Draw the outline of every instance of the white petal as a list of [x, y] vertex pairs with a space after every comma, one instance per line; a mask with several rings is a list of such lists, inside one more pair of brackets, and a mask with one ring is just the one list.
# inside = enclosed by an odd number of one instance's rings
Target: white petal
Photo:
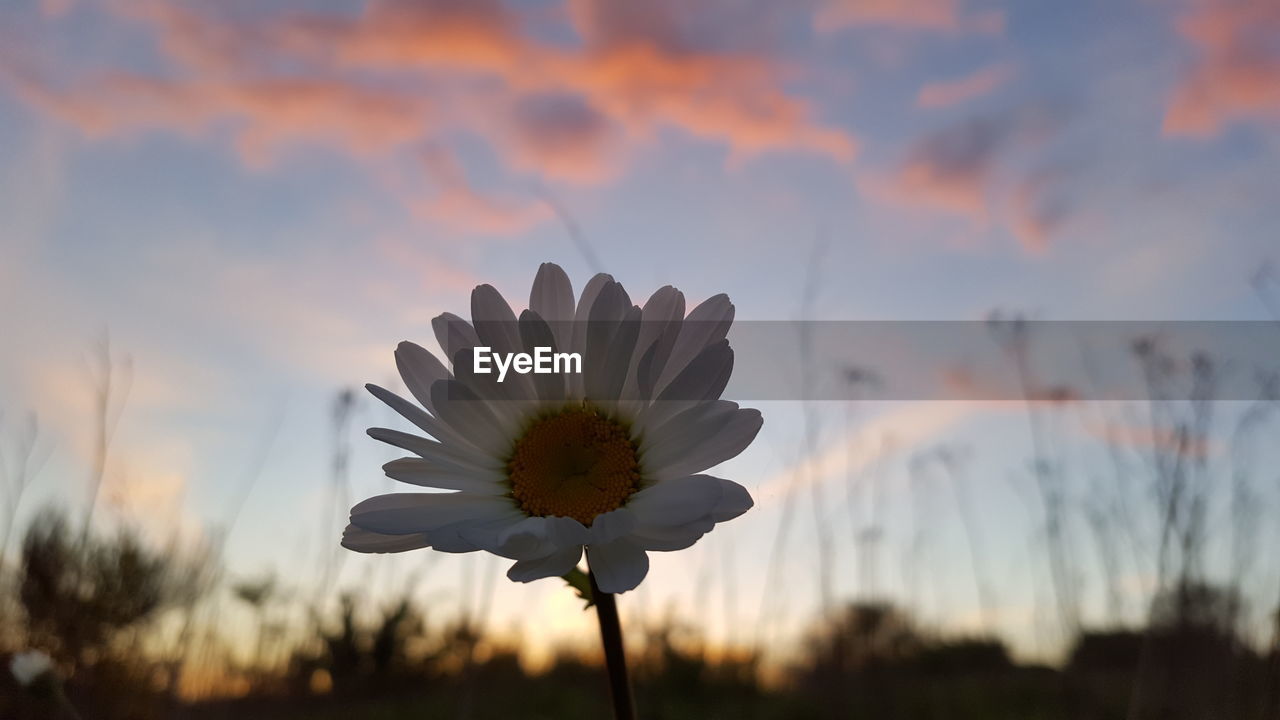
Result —
[[646, 576], [649, 566], [649, 560], [644, 550], [629, 539], [620, 539], [609, 543], [588, 545], [587, 550], [588, 564], [600, 590], [609, 593], [621, 593], [634, 589]]
[[[598, 295], [607, 283], [615, 282], [611, 275], [603, 273], [598, 273], [589, 280], [582, 292], [576, 307], [574, 319], [576, 325], [587, 321]], [[575, 339], [577, 336], [578, 327], [575, 327]]]
[[428, 448], [419, 448], [419, 451], [431, 451], [417, 453], [426, 460], [436, 463], [451, 465], [463, 469], [474, 470], [481, 472], [497, 471], [505, 475], [506, 469], [506, 463], [503, 458], [484, 453], [475, 449], [470, 445], [460, 445], [448, 442], [440, 442], [432, 445]]
[[[662, 480], [686, 476], [706, 470], [739, 455], [757, 436], [763, 421], [760, 412], [754, 409], [737, 409], [727, 413], [700, 413], [700, 407], [679, 414], [665, 425], [678, 425], [673, 430], [684, 430], [684, 442], [672, 435], [665, 444], [655, 443], [650, 451], [643, 456], [646, 477]], [[676, 422], [682, 418], [691, 415], [685, 422]]]
[[733, 481], [717, 478], [722, 486], [722, 494], [720, 502], [712, 513], [712, 517], [717, 523], [726, 521], [740, 516], [753, 506], [754, 502], [749, 492], [741, 485]]
[[366, 434], [375, 439], [425, 457], [434, 452], [434, 448], [442, 444], [431, 439], [392, 429], [375, 427], [366, 429]]
[[602, 384], [597, 390], [598, 397], [606, 399], [611, 403], [615, 403], [622, 398], [636, 342], [641, 326], [641, 309], [633, 306], [618, 324], [610, 343], [609, 352], [606, 358], [605, 371], [600, 379]]
[[545, 524], [547, 519], [543, 517], [528, 517], [508, 528], [499, 535], [495, 553], [511, 559], [519, 559], [539, 557], [543, 555], [542, 548], [546, 533]]
[[496, 554], [516, 560], [530, 560], [540, 558], [568, 547], [584, 545], [590, 538], [587, 528], [574, 519], [565, 517], [529, 517], [506, 529], [498, 538], [497, 547], [492, 551]]
[[666, 325], [657, 338], [652, 342], [637, 349], [636, 376], [635, 380], [637, 397], [645, 401], [650, 401], [657, 396], [657, 381], [667, 360], [673, 343], [679, 332], [679, 320]]
[[432, 437], [442, 442], [446, 442], [474, 451], [480, 451], [479, 447], [434, 416], [394, 393], [373, 384], [366, 384], [366, 390]]
[[488, 495], [504, 495], [510, 491], [510, 487], [503, 481], [504, 477], [501, 472], [476, 470], [435, 462], [421, 458], [402, 458], [383, 464], [383, 470], [387, 476], [398, 481], [420, 486]]
[[542, 557], [534, 559], [517, 561], [508, 571], [507, 576], [513, 581], [526, 583], [539, 579], [550, 577], [559, 577], [568, 573], [577, 565], [581, 558], [583, 549], [581, 545], [576, 545], [563, 548]]
[[641, 425], [646, 428], [656, 427], [667, 419], [699, 402], [708, 402], [718, 399], [727, 384], [733, 368], [733, 351], [726, 340], [721, 340], [704, 349], [691, 363], [664, 388], [662, 392], [644, 412]]
[[433, 409], [430, 393], [431, 386], [435, 381], [449, 378], [450, 374], [447, 368], [431, 353], [415, 343], [405, 341], [396, 346], [395, 357], [397, 368], [408, 390], [419, 403], [429, 411]]
[[480, 344], [479, 339], [473, 327], [466, 321], [454, 314], [446, 312], [432, 319], [432, 326], [438, 342], [446, 359], [452, 364], [457, 353], [462, 350], [475, 347]]
[[629, 536], [630, 540], [647, 551], [659, 551], [666, 552], [684, 550], [693, 545], [715, 526], [715, 522], [708, 517], [695, 522], [677, 526], [652, 526], [640, 527]]
[[455, 380], [467, 387], [477, 398], [481, 399], [497, 421], [505, 434], [514, 434], [530, 411], [536, 407], [536, 397], [530, 377], [510, 371], [501, 382], [492, 362], [488, 373], [476, 373], [473, 362], [475, 349], [463, 349], [455, 355]]
[[530, 293], [529, 308], [548, 323], [556, 340], [556, 346], [564, 350], [568, 348], [570, 343], [570, 324], [574, 320], [575, 308], [575, 301], [570, 280], [565, 272], [559, 266], [552, 263], [542, 263], [536, 276]]
[[446, 380], [435, 383], [432, 390], [433, 401], [440, 419], [454, 431], [485, 453], [495, 457], [506, 457], [514, 440], [505, 420], [500, 420], [488, 403], [475, 393], [474, 389], [457, 380]]
[[471, 295], [471, 312], [473, 325], [481, 344], [506, 352], [515, 352], [519, 347], [519, 337], [516, 331], [516, 318], [509, 304], [493, 286], [486, 284], [476, 286]]
[[[577, 353], [585, 358], [587, 341], [588, 321], [592, 309], [598, 296], [606, 284], [614, 282], [612, 276], [601, 273], [592, 277], [584, 288], [577, 304], [574, 319], [571, 328], [571, 337], [568, 351]], [[572, 395], [579, 397], [583, 394], [583, 378], [582, 374], [569, 375], [569, 390]]]
[[[509, 304], [493, 286], [485, 284], [476, 287], [472, 292], [471, 301], [472, 322], [481, 344], [491, 348], [493, 352], [507, 354], [521, 352], [523, 348], [516, 317]], [[496, 382], [496, 374], [485, 376], [493, 379], [495, 388], [504, 399], [520, 400], [533, 398], [533, 393], [528, 377], [514, 372], [509, 372], [501, 384]]]
[[592, 521], [590, 529], [590, 543], [609, 543], [630, 533], [636, 526], [637, 518], [628, 508], [624, 507], [596, 516]]
[[671, 286], [665, 286], [655, 292], [643, 306], [640, 330], [628, 369], [628, 377], [624, 387], [623, 398], [630, 400], [641, 398], [639, 364], [641, 359], [652, 347], [656, 358], [651, 359], [649, 371], [652, 375], [646, 386], [651, 389], [656, 382], [679, 333], [679, 326], [684, 316], [685, 302], [683, 294]]
[[558, 547], [563, 547], [573, 545], [585, 545], [590, 539], [590, 534], [588, 529], [575, 519], [566, 517], [549, 517], [547, 526], [548, 532], [548, 541]]
[[369, 531], [356, 526], [349, 524], [344, 531], [341, 543], [343, 547], [357, 552], [368, 553], [393, 553], [428, 547], [430, 543], [425, 533], [387, 535]]
[[659, 419], [658, 413], [650, 412], [642, 413], [632, 427], [632, 435], [640, 438], [640, 451], [645, 461], [647, 469], [670, 462], [694, 449], [698, 445], [712, 438], [739, 408], [737, 403], [724, 400], [716, 400], [708, 402], [696, 403], [664, 419]]
[[591, 310], [586, 330], [587, 340], [583, 356], [583, 387], [587, 398], [609, 407], [619, 398], [639, 329], [640, 310], [630, 305], [630, 300], [621, 285], [615, 282], [607, 282], [602, 288]]
[[[526, 310], [520, 315], [519, 323], [521, 336], [524, 347], [531, 352], [538, 347], [550, 347], [554, 353], [561, 347], [560, 342], [546, 322], [534, 310]], [[565, 399], [565, 375], [561, 373], [552, 373], [531, 376], [534, 389], [541, 404], [545, 406], [562, 404]]]
[[505, 497], [459, 493], [397, 493], [372, 497], [359, 503], [351, 509], [351, 523], [365, 530], [383, 534], [402, 534], [425, 533], [459, 523], [494, 521], [510, 515], [512, 511], [519, 512], [513, 500]]
[[[482, 397], [494, 401], [491, 408], [509, 431], [516, 427], [524, 411], [520, 404], [536, 399], [529, 376], [510, 371], [500, 383], [496, 372], [476, 375], [470, 350], [460, 350], [453, 353], [455, 375], [474, 389]], [[480, 346], [489, 347], [494, 354], [507, 355], [524, 351], [516, 318], [509, 304], [493, 286], [485, 284], [476, 287], [471, 294], [472, 324]]]
[[659, 394], [657, 400], [692, 401], [707, 401], [718, 399], [726, 386], [733, 367], [733, 352], [727, 340], [722, 339], [704, 348]]
[[522, 520], [527, 516], [513, 505], [510, 509], [503, 511], [495, 516], [458, 522], [433, 530], [429, 534], [433, 549], [443, 552], [456, 553], [465, 553], [481, 550], [492, 552], [497, 543], [497, 539], [506, 529]]
[[[459, 546], [465, 546], [495, 553], [499, 546], [501, 537], [512, 527], [526, 520], [528, 516], [513, 503], [511, 509], [492, 519], [466, 522], [449, 526], [446, 530], [454, 536]], [[441, 533], [433, 533], [433, 539]]]
[[672, 551], [686, 549], [712, 529], [717, 522], [735, 517], [751, 507], [752, 501], [746, 490], [736, 483], [707, 475], [698, 475], [685, 478], [664, 481], [633, 495], [626, 506], [635, 513], [638, 522], [627, 538], [648, 551]]
[[659, 393], [667, 384], [672, 381], [706, 348], [724, 339], [732, 323], [735, 310], [727, 295], [719, 294], [708, 299], [693, 309], [681, 326], [680, 332], [656, 388]]
[[705, 475], [696, 475], [660, 482], [633, 495], [627, 501], [626, 508], [635, 514], [637, 525], [677, 526], [686, 524], [708, 516], [716, 509], [721, 500], [723, 489], [718, 478]]
[[479, 472], [498, 471], [504, 467], [504, 463], [500, 458], [482, 453], [468, 445], [445, 443], [387, 428], [369, 428], [366, 432], [372, 438], [414, 453], [424, 459], [434, 463], [451, 465], [460, 468]]

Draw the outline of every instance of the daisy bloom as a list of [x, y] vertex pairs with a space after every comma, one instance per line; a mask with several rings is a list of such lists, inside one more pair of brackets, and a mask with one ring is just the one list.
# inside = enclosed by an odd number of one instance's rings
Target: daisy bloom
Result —
[[[398, 370], [417, 404], [372, 384], [367, 389], [420, 429], [427, 436], [371, 427], [370, 436], [414, 454], [385, 464], [386, 476], [405, 483], [449, 492], [397, 493], [373, 497], [354, 506], [341, 544], [355, 551], [377, 553], [429, 548], [452, 553], [486, 551], [515, 561], [507, 576], [519, 583], [568, 574], [585, 554], [599, 591], [618, 594], [635, 588], [648, 572], [650, 551], [675, 551], [691, 546], [718, 523], [740, 516], [754, 504], [743, 486], [702, 472], [739, 454], [753, 441], [762, 424], [760, 412], [720, 398], [732, 371], [733, 353], [726, 338], [735, 310], [725, 294], [711, 297], [686, 315], [684, 295], [670, 286], [659, 289], [641, 306], [635, 306], [622, 286], [605, 273], [593, 276], [576, 300], [569, 279], [561, 267], [548, 263], [539, 267], [527, 308], [518, 317], [495, 288], [482, 284], [471, 293], [471, 323], [446, 312], [433, 320], [433, 329], [450, 365], [418, 345], [403, 341], [394, 352]], [[533, 355], [538, 348], [580, 356], [580, 371], [542, 373], [509, 372], [502, 381], [476, 371], [478, 353]]]

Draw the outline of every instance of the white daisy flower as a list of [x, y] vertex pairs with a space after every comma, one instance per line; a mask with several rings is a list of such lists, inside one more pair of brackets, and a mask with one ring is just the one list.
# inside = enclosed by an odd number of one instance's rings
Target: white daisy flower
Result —
[[[367, 388], [430, 437], [371, 427], [370, 436], [416, 454], [384, 465], [386, 475], [401, 482], [453, 492], [397, 493], [373, 497], [354, 506], [341, 544], [359, 552], [398, 552], [426, 547], [457, 553], [482, 550], [514, 560], [507, 577], [520, 582], [565, 575], [578, 565], [584, 551], [600, 591], [613, 594], [634, 589], [649, 571], [647, 552], [686, 549], [717, 524], [743, 514], [754, 502], [741, 484], [700, 473], [739, 454], [753, 441], [763, 422], [760, 413], [720, 398], [732, 370], [733, 354], [726, 337], [735, 309], [724, 294], [711, 297], [686, 316], [684, 295], [670, 286], [657, 290], [642, 307], [634, 306], [622, 286], [604, 273], [591, 278], [575, 304], [571, 283], [560, 266], [542, 264], [533, 284], [528, 308], [518, 318], [495, 288], [482, 284], [472, 292], [471, 324], [447, 312], [432, 321], [437, 341], [453, 357], [452, 372], [430, 352], [411, 342], [401, 342], [394, 355], [404, 383], [421, 407], [376, 385]], [[472, 351], [482, 346], [495, 353], [532, 352], [539, 346], [580, 354], [581, 374], [508, 374], [502, 382], [474, 372]]]

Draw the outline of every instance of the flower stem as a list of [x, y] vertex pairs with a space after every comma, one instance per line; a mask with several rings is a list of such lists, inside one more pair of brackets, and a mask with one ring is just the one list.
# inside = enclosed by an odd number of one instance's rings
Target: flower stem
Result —
[[588, 571], [593, 599], [597, 611], [608, 676], [615, 720], [634, 720], [636, 716], [629, 677], [627, 669], [622, 636], [615, 598], [613, 594], [601, 592], [597, 585], [594, 574]]

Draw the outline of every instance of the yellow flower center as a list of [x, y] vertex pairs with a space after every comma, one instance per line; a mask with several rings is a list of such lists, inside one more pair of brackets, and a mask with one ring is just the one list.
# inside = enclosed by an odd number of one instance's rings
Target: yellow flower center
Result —
[[638, 489], [640, 476], [637, 449], [626, 429], [617, 422], [584, 405], [570, 407], [537, 419], [516, 442], [507, 468], [515, 499], [526, 513], [532, 516], [560, 516], [574, 518], [588, 527], [596, 516], [619, 508], [630, 495]]

